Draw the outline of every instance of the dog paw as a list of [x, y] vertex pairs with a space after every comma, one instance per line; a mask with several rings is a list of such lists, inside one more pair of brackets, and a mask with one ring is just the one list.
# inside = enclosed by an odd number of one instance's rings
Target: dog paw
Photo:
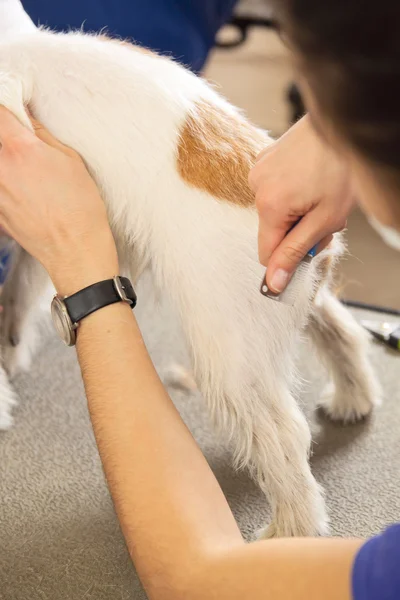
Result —
[[257, 540], [265, 540], [274, 538], [279, 537], [283, 537], [279, 535], [277, 528], [276, 523], [272, 522], [267, 526], [258, 531], [257, 536]]
[[333, 383], [329, 383], [323, 391], [319, 404], [320, 407], [330, 420], [347, 424], [355, 423], [368, 417], [371, 413], [375, 406], [379, 405], [381, 401], [381, 391], [378, 383], [374, 380], [371, 385], [356, 390], [353, 386], [349, 386], [348, 390], [340, 390], [336, 389]]
[[13, 418], [9, 409], [5, 410], [0, 411], [0, 431], [4, 431], [8, 430], [12, 427], [13, 423]]
[[9, 377], [12, 379], [17, 373], [29, 371], [31, 364], [32, 358], [30, 353], [29, 348], [25, 348], [23, 344], [20, 344], [16, 346], [5, 346], [3, 349], [3, 365]]
[[11, 428], [13, 424], [13, 418], [11, 412], [12, 408], [17, 402], [17, 398], [15, 393], [8, 381], [7, 382], [6, 376], [3, 370], [1, 370], [0, 374], [0, 430], [7, 430]]
[[9, 376], [13, 376], [18, 371], [20, 338], [18, 330], [19, 328], [19, 323], [16, 311], [16, 307], [13, 298], [6, 294], [2, 299], [2, 309], [0, 319], [0, 333], [2, 348], [2, 363]]
[[328, 518], [326, 517], [321, 519], [318, 523], [312, 524], [293, 523], [289, 524], [287, 523], [273, 522], [263, 529], [260, 530], [257, 535], [257, 539], [262, 540], [283, 537], [312, 537], [325, 536], [329, 534], [329, 525]]
[[322, 494], [322, 488], [315, 482], [310, 488], [309, 492], [305, 491], [303, 495], [300, 494], [293, 505], [283, 503], [278, 504], [276, 512], [272, 522], [264, 529], [259, 534], [258, 539], [268, 539], [276, 537], [309, 537], [324, 536], [329, 533], [329, 519], [327, 514], [324, 500]]

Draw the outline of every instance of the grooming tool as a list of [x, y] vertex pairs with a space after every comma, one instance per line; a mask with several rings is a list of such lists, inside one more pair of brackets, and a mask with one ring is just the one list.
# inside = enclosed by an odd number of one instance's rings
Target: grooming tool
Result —
[[269, 289], [266, 282], [266, 273], [262, 282], [260, 290], [261, 294], [268, 298], [290, 305], [293, 305], [296, 299], [295, 294], [297, 287], [296, 283], [301, 279], [305, 277], [308, 271], [311, 262], [317, 252], [318, 243], [310, 250], [300, 263], [287, 286], [281, 293], [276, 293], [270, 290]]
[[12, 261], [12, 252], [14, 243], [12, 239], [8, 239], [6, 243], [0, 248], [0, 292], [6, 280], [10, 270]]
[[361, 322], [362, 326], [366, 329], [375, 337], [383, 342], [387, 345], [399, 351], [400, 351], [400, 323], [389, 322], [383, 321], [378, 321], [362, 320]]

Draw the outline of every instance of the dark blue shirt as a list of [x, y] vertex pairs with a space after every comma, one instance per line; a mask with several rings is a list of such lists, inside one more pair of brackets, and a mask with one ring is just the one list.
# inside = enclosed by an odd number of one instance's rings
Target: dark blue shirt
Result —
[[191, 67], [194, 71], [198, 71], [203, 67], [209, 51], [214, 44], [216, 34], [219, 29], [230, 17], [237, 0], [63, 0], [23, 0], [24, 8], [36, 24], [46, 25], [59, 31], [83, 27], [85, 31], [97, 31], [106, 27], [108, 32], [124, 38], [130, 38], [144, 46], [171, 55], [181, 62]]
[[373, 538], [364, 544], [360, 550], [356, 558], [353, 569], [352, 582], [353, 594], [354, 600], [400, 600], [400, 523], [389, 528], [382, 534]]

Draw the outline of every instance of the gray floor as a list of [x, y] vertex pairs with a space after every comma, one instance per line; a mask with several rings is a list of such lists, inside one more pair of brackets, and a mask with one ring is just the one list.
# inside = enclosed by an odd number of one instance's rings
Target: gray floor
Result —
[[[104, 481], [89, 422], [74, 351], [64, 347], [54, 337], [50, 337], [36, 360], [32, 373], [18, 377], [16, 384], [21, 400], [15, 411], [16, 424], [12, 431], [0, 435], [0, 600], [142, 600], [144, 596], [127, 555]], [[400, 518], [399, 478], [400, 466], [400, 392], [398, 384], [400, 356], [374, 344], [373, 357], [385, 389], [385, 401], [370, 422], [351, 427], [342, 427], [322, 422], [317, 430], [313, 468], [316, 477], [325, 487], [334, 535], [368, 536], [377, 532], [387, 524]], [[245, 473], [235, 473], [231, 467], [229, 449], [211, 432], [201, 398], [176, 394], [174, 399], [205, 453], [225, 492], [246, 539], [251, 539], [255, 531], [269, 519], [269, 510], [263, 497]], [[176, 358], [186, 358], [182, 343], [168, 311], [161, 312], [150, 306], [140, 317], [153, 358], [160, 370]], [[304, 370], [309, 380], [302, 399], [308, 412], [315, 403], [326, 376], [313, 363]]]

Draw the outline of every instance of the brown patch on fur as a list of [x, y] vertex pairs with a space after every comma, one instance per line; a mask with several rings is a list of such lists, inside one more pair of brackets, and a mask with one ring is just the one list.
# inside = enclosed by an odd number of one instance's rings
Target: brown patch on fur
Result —
[[183, 180], [191, 186], [198, 188], [221, 200], [231, 202], [239, 206], [246, 207], [254, 205], [254, 195], [250, 189], [248, 182], [249, 171], [254, 164], [259, 151], [268, 144], [268, 137], [239, 115], [232, 115], [206, 101], [196, 102], [195, 109], [188, 117], [180, 135], [177, 160], [179, 173]]

